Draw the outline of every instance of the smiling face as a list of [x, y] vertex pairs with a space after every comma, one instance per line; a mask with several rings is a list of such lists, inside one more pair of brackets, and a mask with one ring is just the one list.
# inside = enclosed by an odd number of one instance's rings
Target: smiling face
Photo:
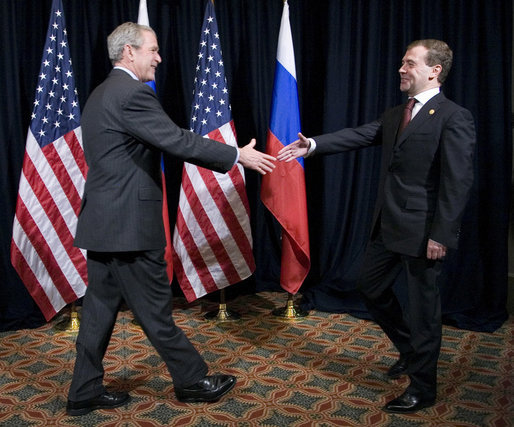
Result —
[[440, 83], [437, 78], [441, 70], [441, 65], [438, 64], [433, 66], [427, 65], [425, 61], [426, 59], [427, 49], [422, 46], [416, 46], [407, 50], [402, 60], [402, 65], [399, 70], [401, 80], [400, 83], [400, 90], [407, 93], [411, 97], [416, 95], [426, 90], [440, 86]]
[[135, 47], [131, 45], [126, 45], [125, 48], [127, 52], [126, 58], [129, 62], [128, 68], [133, 71], [140, 81], [145, 82], [155, 80], [155, 70], [162, 60], [158, 52], [159, 48], [155, 34], [153, 32], [144, 30], [141, 34], [143, 42], [140, 47]]

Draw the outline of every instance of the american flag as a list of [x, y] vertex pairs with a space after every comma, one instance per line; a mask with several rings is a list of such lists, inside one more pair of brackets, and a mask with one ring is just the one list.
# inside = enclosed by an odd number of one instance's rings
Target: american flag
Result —
[[[174, 250], [173, 263], [176, 277], [188, 301], [192, 301], [206, 294], [238, 282], [250, 276], [255, 268], [252, 247], [252, 240], [249, 216], [249, 206], [246, 194], [244, 172], [243, 167], [237, 164], [225, 175], [186, 163], [183, 170], [181, 190], [173, 242]], [[208, 0], [203, 23], [194, 86], [191, 119], [191, 130], [196, 133], [233, 146], [237, 146], [234, 124], [232, 120], [219, 36], [213, 3]]]
[[[303, 157], [291, 162], [277, 162], [274, 173], [265, 175], [262, 182], [261, 193], [261, 199], [282, 226], [282, 251], [280, 284], [288, 293], [295, 294], [299, 290], [310, 269], [310, 253], [307, 208]], [[266, 153], [276, 156], [280, 149], [296, 140], [298, 134], [301, 130], [294, 50], [289, 17], [289, 7], [287, 1], [284, 1], [278, 44], [274, 86], [273, 91], [270, 124], [267, 140]]]
[[11, 262], [45, 317], [47, 321], [57, 314], [63, 307], [84, 295], [87, 285], [86, 256], [83, 250], [73, 247], [73, 242], [87, 170], [83, 150], [80, 123], [80, 111], [73, 73], [61, 0], [53, 0], [52, 7], [35, 97], [20, 180], [11, 245]]

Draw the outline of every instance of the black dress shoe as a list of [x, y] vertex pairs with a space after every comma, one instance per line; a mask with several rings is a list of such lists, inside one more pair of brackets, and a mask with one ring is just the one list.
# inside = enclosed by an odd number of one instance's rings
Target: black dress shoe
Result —
[[182, 402], [214, 402], [218, 400], [229, 391], [233, 388], [236, 382], [236, 378], [234, 376], [217, 374], [212, 376], [207, 376], [198, 382], [190, 386], [182, 388], [175, 387], [175, 393], [178, 400]]
[[399, 360], [393, 365], [390, 368], [387, 373], [387, 376], [392, 379], [396, 379], [398, 378], [405, 373], [409, 365], [410, 359], [409, 357], [405, 356], [400, 356]]
[[126, 392], [118, 393], [103, 392], [104, 393], [94, 398], [75, 402], [70, 400], [67, 403], [66, 412], [68, 415], [75, 416], [84, 415], [96, 409], [107, 409], [119, 407], [130, 400], [130, 396]]
[[422, 397], [412, 394], [408, 392], [404, 392], [402, 395], [392, 400], [386, 404], [383, 408], [384, 411], [390, 413], [398, 413], [403, 414], [408, 413], [412, 413], [420, 410], [434, 405], [435, 401], [434, 399], [423, 399]]

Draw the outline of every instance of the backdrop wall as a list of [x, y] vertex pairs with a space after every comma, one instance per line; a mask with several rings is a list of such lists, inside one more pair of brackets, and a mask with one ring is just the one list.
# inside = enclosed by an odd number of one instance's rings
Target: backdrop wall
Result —
[[[295, 50], [303, 134], [309, 136], [365, 123], [378, 117], [384, 109], [402, 102], [397, 71], [407, 43], [418, 38], [441, 38], [454, 50], [454, 66], [443, 89], [448, 97], [472, 111], [477, 127], [476, 179], [462, 225], [460, 248], [449, 255], [441, 285], [445, 323], [477, 330], [494, 330], [505, 320], [507, 292], [507, 245], [512, 156], [511, 139], [512, 2], [501, 0], [419, 0], [357, 0], [339, 1], [290, 0], [290, 16]], [[367, 238], [376, 189], [380, 150], [376, 147], [358, 151], [306, 160], [307, 191], [310, 226], [312, 270], [302, 288], [304, 307], [367, 316], [362, 304], [355, 292], [355, 280]], [[1, 41], [0, 64], [3, 85], [0, 91], [0, 187], [2, 206], [0, 213], [0, 330], [37, 326], [45, 321], [9, 262], [9, 250], [19, 177], [50, 10], [51, 0], [3, 0], [0, 4]], [[256, 136], [259, 149], [264, 149], [269, 116], [278, 33], [283, 4], [281, 0], [216, 0], [215, 5], [235, 124], [241, 146]], [[205, 0], [147, 0], [150, 23], [157, 33], [163, 61], [156, 74], [157, 91], [165, 109], [178, 125], [188, 128], [194, 73]], [[137, 20], [139, 0], [62, 0], [81, 108], [92, 90], [111, 70], [106, 48], [106, 36], [121, 22]], [[257, 270], [252, 279], [227, 289], [232, 293], [279, 289], [280, 256], [279, 227], [259, 200], [260, 176], [247, 171], [247, 191], [250, 200]], [[176, 210], [182, 168], [180, 162], [166, 158], [170, 213]]]

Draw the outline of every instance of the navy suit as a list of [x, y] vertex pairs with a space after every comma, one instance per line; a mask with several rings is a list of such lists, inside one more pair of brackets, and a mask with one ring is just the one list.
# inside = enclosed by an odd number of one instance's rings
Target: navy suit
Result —
[[116, 319], [120, 303], [126, 302], [151, 342], [164, 360], [176, 386], [183, 387], [196, 383], [208, 373], [206, 364], [181, 330], [172, 322], [171, 291], [167, 278], [164, 257], [165, 238], [162, 217], [161, 152], [166, 153], [186, 161], [221, 172], [227, 172], [234, 164], [237, 157], [236, 148], [204, 138], [176, 126], [164, 112], [153, 90], [122, 70], [114, 69], [103, 83], [92, 92], [83, 111], [81, 122], [86, 160], [89, 168], [76, 232], [75, 245], [88, 250], [88, 286], [83, 303], [80, 329], [77, 341], [77, 357], [69, 397], [72, 402], [89, 399], [104, 393], [102, 362]]
[[[382, 150], [378, 194], [373, 218], [371, 238], [367, 248], [358, 285], [365, 298], [370, 313], [402, 354], [412, 358], [408, 371], [411, 381], [408, 390], [430, 400], [436, 397], [437, 365], [442, 332], [440, 301], [437, 281], [442, 262], [426, 259], [427, 241], [431, 239], [449, 248], [457, 248], [460, 223], [473, 181], [473, 159], [475, 140], [474, 122], [471, 113], [439, 93], [428, 101], [399, 136], [398, 129], [403, 114], [404, 104], [388, 110], [378, 120], [354, 129], [346, 129], [316, 137], [316, 154], [328, 154], [365, 147], [374, 144], [381, 144]], [[408, 311], [404, 314], [391, 288], [401, 271], [407, 276]]]

